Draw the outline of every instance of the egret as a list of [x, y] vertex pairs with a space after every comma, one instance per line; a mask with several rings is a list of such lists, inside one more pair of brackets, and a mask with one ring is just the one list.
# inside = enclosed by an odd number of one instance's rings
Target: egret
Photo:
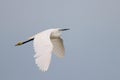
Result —
[[41, 32], [31, 37], [27, 40], [22, 42], [18, 42], [15, 46], [19, 46], [31, 41], [33, 41], [33, 43], [34, 49], [36, 54], [34, 55], [35, 59], [35, 63], [36, 63], [40, 70], [44, 72], [48, 70], [51, 60], [51, 57], [52, 53], [57, 54], [55, 55], [61, 58], [64, 57], [65, 51], [64, 47], [63, 40], [61, 37], [61, 32], [63, 31], [70, 30], [68, 29], [54, 28], [56, 29], [49, 29]]

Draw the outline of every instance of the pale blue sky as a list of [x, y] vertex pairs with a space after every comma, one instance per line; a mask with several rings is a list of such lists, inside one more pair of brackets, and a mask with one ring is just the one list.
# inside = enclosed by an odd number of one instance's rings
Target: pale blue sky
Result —
[[[0, 51], [0, 80], [120, 80], [120, 0], [0, 0], [0, 37], [1, 35], [0, 46], [1, 50]], [[53, 55], [52, 57], [52, 61], [49, 68], [48, 72], [44, 73], [38, 70], [38, 68], [35, 63], [33, 57], [35, 53], [32, 46], [32, 42], [31, 42], [20, 47], [15, 47], [14, 44], [19, 41], [24, 40], [33, 35], [43, 30], [50, 28], [56, 28], [54, 27], [66, 28], [70, 28], [71, 30], [63, 33], [64, 42], [65, 44], [66, 54], [64, 59], [60, 59]]]

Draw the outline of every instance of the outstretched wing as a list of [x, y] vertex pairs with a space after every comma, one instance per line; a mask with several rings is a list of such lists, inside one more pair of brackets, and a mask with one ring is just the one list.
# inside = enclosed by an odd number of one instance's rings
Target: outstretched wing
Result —
[[65, 53], [65, 51], [62, 38], [58, 37], [60, 38], [52, 39], [51, 39], [53, 46], [53, 50], [54, 54], [55, 54], [59, 57], [61, 58], [64, 57]]
[[53, 48], [53, 46], [51, 42], [50, 37], [51, 32], [49, 31], [45, 31], [47, 32], [43, 32], [36, 35], [35, 36], [33, 44], [34, 45], [34, 49], [36, 53], [34, 57], [35, 57], [35, 62], [39, 68], [39, 69], [43, 71], [47, 71], [51, 60], [51, 55]]

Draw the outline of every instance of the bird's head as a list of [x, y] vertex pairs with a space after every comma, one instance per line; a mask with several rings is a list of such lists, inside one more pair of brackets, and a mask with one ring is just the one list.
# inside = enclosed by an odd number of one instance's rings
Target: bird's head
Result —
[[59, 28], [55, 29], [54, 29], [51, 34], [51, 37], [56, 37], [54, 38], [59, 37], [61, 36], [61, 32], [68, 30], [70, 30], [68, 28], [64, 29]]
[[71, 30], [69, 28], [64, 28], [66, 29], [59, 29], [57, 30], [62, 31]]

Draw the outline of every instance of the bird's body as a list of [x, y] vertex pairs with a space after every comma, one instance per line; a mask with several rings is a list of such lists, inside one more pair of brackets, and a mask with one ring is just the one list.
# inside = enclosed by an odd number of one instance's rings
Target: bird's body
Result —
[[61, 29], [58, 28], [54, 29], [49, 29], [39, 33], [31, 37], [26, 41], [17, 43], [16, 46], [18, 46], [33, 40], [33, 44], [35, 52], [36, 53], [34, 57], [35, 57], [35, 62], [39, 68], [39, 69], [43, 71], [47, 71], [48, 70], [51, 59], [52, 52], [53, 53], [54, 53], [59, 57], [64, 57], [65, 52], [62, 38], [61, 37], [61, 32], [66, 30], [70, 30], [68, 29]]

